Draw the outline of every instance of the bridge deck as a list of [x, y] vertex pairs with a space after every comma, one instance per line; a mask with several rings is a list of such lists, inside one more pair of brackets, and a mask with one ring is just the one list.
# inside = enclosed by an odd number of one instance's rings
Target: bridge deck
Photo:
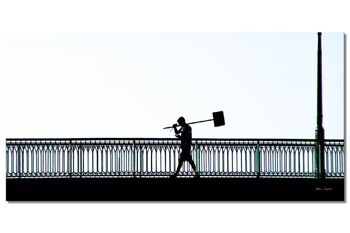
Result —
[[202, 178], [198, 179], [190, 178], [179, 178], [175, 179], [165, 178], [43, 178], [39, 179], [6, 179], [6, 200], [9, 201], [344, 201], [344, 179], [327, 179], [322, 182], [316, 179], [308, 179], [256, 178]]

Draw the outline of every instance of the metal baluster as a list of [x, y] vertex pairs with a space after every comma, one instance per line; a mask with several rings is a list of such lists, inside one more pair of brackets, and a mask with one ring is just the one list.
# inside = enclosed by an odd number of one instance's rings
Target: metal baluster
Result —
[[62, 174], [65, 175], [66, 173], [66, 153], [67, 155], [66, 150], [66, 145], [63, 145], [62, 148]]
[[197, 166], [196, 166], [198, 174], [201, 174], [201, 151], [199, 146], [196, 140], [196, 145], [197, 161]]
[[128, 148], [126, 146], [125, 151], [125, 157], [126, 163], [125, 170], [127, 175], [129, 175], [131, 168], [130, 170], [131, 165], [130, 160], [131, 156], [130, 156], [131, 154]]
[[253, 151], [251, 147], [249, 146], [247, 150], [248, 156], [248, 164], [247, 171], [246, 175], [249, 176], [251, 176], [253, 174], [253, 170], [252, 168], [253, 164], [252, 159], [253, 161], [253, 154], [252, 150]]
[[127, 148], [130, 146], [126, 147], [125, 151], [126, 155], [125, 153], [127, 163], [126, 166], [126, 174], [129, 175], [131, 171], [132, 164], [131, 163], [132, 156], [130, 152], [130, 148]]
[[260, 163], [261, 161], [260, 154], [260, 147], [259, 143], [260, 144], [258, 140], [257, 143], [255, 153], [255, 171], [258, 179], [260, 176], [261, 168], [260, 165], [261, 167]]
[[35, 175], [36, 177], [39, 173], [39, 155], [40, 157], [39, 149], [36, 145], [35, 147], [35, 151], [34, 149], [35, 153]]
[[29, 149], [30, 148], [26, 147], [26, 161], [25, 159], [26, 167], [25, 165], [26, 169], [26, 176], [30, 175], [29, 174], [29, 166], [30, 162], [29, 157]]
[[220, 168], [221, 172], [221, 175], [225, 175], [225, 171], [224, 164], [225, 166], [225, 161], [224, 157], [225, 158], [223, 149], [220, 147], [219, 146], [219, 150], [221, 162], [221, 167], [220, 165], [221, 169]]
[[231, 174], [229, 172], [229, 151], [227, 146], [224, 146], [223, 148], [226, 153], [226, 170], [225, 168], [226, 172], [226, 176], [227, 175]]
[[91, 170], [92, 168], [91, 172], [91, 175], [95, 175], [95, 146], [91, 146], [90, 148], [91, 152], [91, 158], [92, 156], [91, 161]]
[[42, 171], [41, 169], [43, 161], [42, 160], [42, 147], [43, 146], [39, 145], [37, 151], [37, 175], [35, 176], [40, 176]]
[[125, 145], [123, 148], [123, 169], [124, 175], [126, 175], [128, 170], [127, 167], [128, 169], [128, 159], [127, 152], [125, 148]]
[[58, 152], [57, 150], [58, 154], [57, 161], [57, 165], [56, 169], [57, 171], [57, 175], [60, 175], [61, 173], [61, 148], [62, 147], [58, 146]]
[[262, 151], [263, 151], [264, 167], [264, 169], [263, 174], [266, 175], [264, 176], [269, 175], [269, 155], [268, 151], [269, 153], [267, 146], [264, 146]]
[[168, 164], [167, 162], [168, 166], [168, 169], [166, 171], [166, 175], [170, 175], [171, 173], [171, 163], [172, 165], [171, 161], [172, 163], [171, 158], [171, 147], [169, 146], [167, 146], [167, 150], [165, 150], [169, 153], [166, 155], [168, 159]]
[[114, 153], [113, 146], [111, 146], [110, 151], [110, 157], [109, 170], [111, 175], [115, 174], [114, 173], [113, 167], [114, 157]]
[[234, 162], [234, 155], [236, 154], [235, 151], [235, 150], [233, 146], [230, 147], [231, 155], [231, 174], [234, 175], [235, 175]]
[[106, 144], [104, 148], [105, 148], [104, 152], [105, 150], [105, 166], [104, 164], [105, 171], [105, 175], [107, 175], [108, 177], [109, 171], [109, 167], [108, 165], [110, 153], [109, 152], [109, 146], [107, 145]]
[[340, 176], [341, 174], [342, 167], [341, 154], [339, 150], [338, 151], [336, 145], [332, 145], [332, 151], [334, 155], [335, 153], [338, 159], [338, 169], [337, 176]]
[[262, 157], [263, 161], [262, 162], [263, 166], [262, 173], [263, 175], [267, 175], [267, 157], [266, 148], [267, 147], [263, 146], [261, 151], [259, 152], [262, 152]]
[[59, 153], [57, 149], [57, 146], [54, 147], [55, 152], [55, 156], [54, 171], [54, 175], [57, 176], [58, 172], [58, 165], [59, 157]]
[[330, 153], [329, 150], [332, 150], [331, 144], [330, 146], [326, 145], [324, 147], [324, 161], [325, 173], [326, 177], [328, 176], [332, 176], [331, 172], [330, 171], [330, 166], [329, 168], [330, 164], [329, 161], [330, 159], [330, 155], [329, 157]]
[[143, 170], [144, 164], [144, 148], [143, 148], [144, 146], [140, 144], [139, 146], [140, 152], [140, 178], [142, 177], [144, 169]]
[[119, 163], [120, 169], [120, 174], [123, 175], [124, 175], [124, 153], [122, 145], [120, 147], [120, 165]]
[[43, 176], [45, 176], [47, 167], [46, 168], [47, 164], [46, 165], [47, 161], [46, 154], [45, 146], [43, 145], [41, 153], [42, 161], [41, 159], [42, 163], [41, 174]]
[[248, 154], [248, 150], [246, 149], [244, 149], [244, 173], [242, 174], [247, 175], [248, 170], [247, 166], [248, 166], [247, 162], [248, 164], [248, 158], [247, 160], [248, 157], [247, 152]]
[[53, 156], [51, 157], [53, 157], [52, 162], [52, 175], [55, 175], [56, 171], [56, 164], [57, 156], [57, 152], [54, 146], [53, 147], [53, 153], [52, 151]]
[[151, 164], [150, 162], [151, 170], [152, 177], [154, 175], [153, 166], [154, 168], [153, 164], [154, 162], [153, 155], [153, 151], [151, 147], [150, 148], [150, 155], [151, 161], [150, 159]]
[[9, 151], [9, 147], [6, 143], [6, 176], [9, 176], [10, 172], [9, 173], [10, 163], [10, 158]]
[[205, 171], [204, 172], [205, 175], [208, 175], [208, 170], [209, 172], [208, 165], [209, 167], [208, 155], [207, 146], [202, 144], [203, 152], [202, 150], [203, 158], [203, 164], [204, 170], [203, 168], [201, 169]]
[[84, 148], [81, 144], [79, 148], [80, 150], [80, 165], [81, 163], [80, 167], [81, 171], [80, 169], [80, 176], [81, 178], [84, 174]]
[[105, 171], [106, 169], [105, 174], [108, 175], [109, 175], [109, 166], [110, 158], [109, 160], [110, 154], [109, 145], [106, 145], [105, 148], [105, 158], [106, 156], [105, 161]]
[[11, 172], [12, 176], [15, 172], [14, 173], [15, 167], [14, 168], [15, 159], [15, 148], [12, 148], [11, 153]]
[[72, 177], [73, 165], [73, 161], [72, 146], [72, 142], [70, 139], [68, 149], [68, 172], [70, 177]]
[[161, 168], [160, 149], [158, 146], [158, 144], [157, 144], [153, 146], [153, 150], [152, 150], [154, 154], [155, 161], [154, 165], [155, 163], [155, 171], [154, 175], [158, 176], [160, 174]]
[[162, 175], [163, 174], [162, 171], [163, 173], [163, 168], [162, 164], [163, 166], [163, 160], [165, 160], [161, 157], [163, 157], [162, 154], [162, 148], [159, 144], [159, 146], [157, 146], [157, 151], [160, 153], [158, 154], [159, 160], [159, 171], [158, 175]]
[[117, 145], [113, 145], [113, 171], [114, 175], [117, 175], [115, 176], [119, 175], [118, 172], [118, 163], [119, 155]]
[[275, 176], [276, 175], [278, 176], [280, 173], [280, 168], [279, 163], [280, 165], [280, 160], [279, 147], [277, 146], [274, 147], [275, 151], [275, 170], [276, 168], [275, 172]]
[[136, 162], [135, 158], [136, 160], [135, 149], [135, 140], [133, 140], [132, 143], [132, 173], [135, 178], [136, 176]]
[[275, 174], [275, 156], [274, 156], [275, 154], [273, 148], [273, 146], [269, 146], [269, 155], [270, 161], [269, 159], [270, 169], [270, 175], [274, 176], [273, 175]]
[[271, 175], [273, 175], [273, 166], [274, 164], [273, 161], [274, 163], [273, 158], [273, 154], [272, 154], [273, 152], [271, 151], [271, 147], [268, 147], [268, 168], [269, 166], [268, 170], [268, 174]]
[[298, 162], [297, 165], [297, 174], [299, 177], [300, 173], [300, 165], [301, 167], [300, 160], [300, 147], [297, 147], [296, 150], [296, 154], [297, 154], [296, 158]]
[[297, 154], [295, 150], [294, 149], [292, 153], [293, 155], [293, 163], [294, 167], [293, 172], [294, 170], [294, 175], [297, 175]]
[[215, 151], [214, 153], [213, 148], [211, 145], [209, 148], [210, 158], [211, 156], [211, 171], [213, 175], [216, 175], [216, 171], [215, 156]]
[[40, 158], [39, 162], [40, 170], [40, 176], [44, 176], [44, 165], [45, 161], [44, 158], [45, 160], [44, 155], [44, 147], [42, 144], [40, 147]]
[[300, 149], [301, 153], [301, 165], [302, 171], [301, 172], [302, 176], [305, 176], [305, 166], [304, 151], [306, 149], [302, 148]]
[[101, 171], [100, 175], [101, 175], [103, 176], [105, 171], [104, 168], [105, 153], [105, 146], [101, 146]]
[[85, 171], [85, 149], [84, 145], [80, 144], [82, 145], [79, 145], [80, 155], [80, 177], [84, 176], [86, 174]]
[[21, 163], [20, 165], [21, 157], [21, 148], [22, 147], [18, 146], [18, 150], [17, 163], [17, 168], [16, 170], [18, 174], [18, 177], [21, 178], [21, 173], [20, 169]]
[[100, 156], [99, 157], [100, 153], [100, 147], [98, 146], [95, 148], [97, 149], [96, 152], [97, 153], [96, 158], [96, 169], [97, 169], [96, 173], [99, 177], [100, 173], [100, 169], [99, 166], [100, 162], [99, 164]]
[[285, 147], [282, 147], [283, 159], [283, 175], [288, 175], [288, 169], [287, 164], [288, 158], [288, 154]]
[[313, 147], [311, 146], [309, 147], [308, 156], [308, 172], [309, 176], [312, 176], [312, 172], [313, 172], [312, 168], [313, 160], [312, 161], [313, 157]]
[[273, 168], [274, 164], [273, 157], [273, 150], [272, 152], [271, 147], [269, 144], [269, 150], [268, 148], [269, 152], [269, 174], [270, 176], [273, 175]]
[[340, 154], [341, 160], [340, 158], [341, 164], [341, 175], [344, 175], [344, 169], [345, 165], [344, 152], [340, 147], [339, 151], [336, 147], [338, 153]]
[[339, 165], [339, 153], [335, 153], [335, 162], [336, 168], [335, 166], [336, 176], [340, 175], [339, 170], [340, 172]]
[[116, 149], [117, 155], [117, 162], [116, 160], [117, 164], [117, 168], [118, 176], [122, 175], [121, 174], [121, 154], [120, 145], [117, 145]]
[[275, 145], [273, 148], [273, 156], [274, 166], [274, 170], [273, 174], [276, 175], [278, 175], [278, 153], [277, 148]]
[[44, 150], [45, 162], [46, 160], [45, 165], [45, 176], [48, 176], [49, 175], [51, 170], [50, 171], [51, 159], [51, 155], [49, 149], [48, 151], [48, 147], [46, 144], [46, 149]]

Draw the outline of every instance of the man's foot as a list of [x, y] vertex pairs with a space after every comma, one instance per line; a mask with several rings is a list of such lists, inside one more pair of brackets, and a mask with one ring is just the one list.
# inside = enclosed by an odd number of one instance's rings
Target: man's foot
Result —
[[199, 174], [195, 174], [194, 178], [200, 178], [200, 175]]
[[176, 178], [176, 174], [172, 174], [174, 175], [170, 175], [170, 178]]

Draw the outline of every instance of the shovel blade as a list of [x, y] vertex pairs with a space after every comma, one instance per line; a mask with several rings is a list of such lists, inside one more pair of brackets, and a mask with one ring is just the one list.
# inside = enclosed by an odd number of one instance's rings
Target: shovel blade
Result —
[[214, 126], [217, 127], [225, 125], [225, 122], [224, 115], [223, 111], [218, 111], [220, 112], [213, 112], [213, 114]]

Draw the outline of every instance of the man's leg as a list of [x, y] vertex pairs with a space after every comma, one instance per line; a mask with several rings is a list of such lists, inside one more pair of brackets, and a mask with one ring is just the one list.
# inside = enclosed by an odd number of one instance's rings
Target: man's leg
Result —
[[196, 169], [195, 163], [194, 163], [193, 159], [190, 159], [189, 162], [196, 175], [197, 178], [199, 178], [199, 174]]
[[181, 168], [184, 161], [181, 157], [180, 155], [179, 161], [176, 172], [174, 173], [176, 174], [171, 175], [172, 178], [176, 178], [176, 177], [178, 174]]
[[175, 174], [177, 175], [179, 172], [183, 164], [184, 160], [180, 158], [179, 161], [179, 163]]

